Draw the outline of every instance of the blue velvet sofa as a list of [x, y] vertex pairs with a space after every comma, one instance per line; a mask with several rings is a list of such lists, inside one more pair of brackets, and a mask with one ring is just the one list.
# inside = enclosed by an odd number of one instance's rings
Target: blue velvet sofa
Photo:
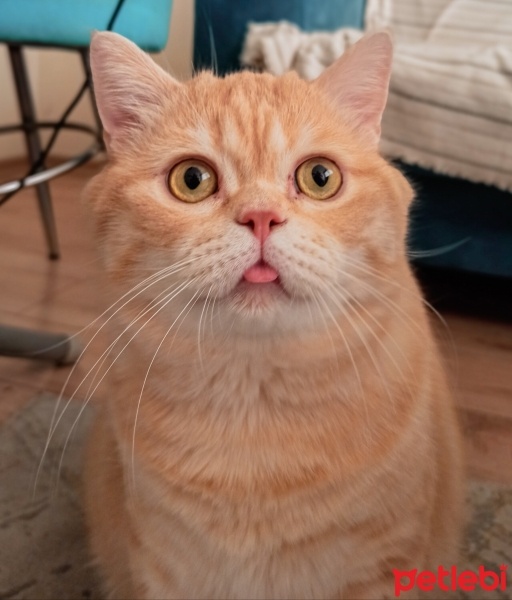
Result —
[[[397, 163], [413, 184], [417, 193], [411, 212], [409, 239], [412, 260], [432, 299], [440, 304], [468, 305], [502, 314], [512, 315], [512, 194], [487, 185], [472, 183], [462, 179], [443, 176], [415, 166]], [[196, 69], [215, 67], [220, 75], [240, 69], [239, 57], [248, 22], [277, 21], [283, 19], [293, 22], [305, 30], [334, 30], [341, 27], [363, 28], [364, 0], [242, 0], [196, 0], [194, 63]]]

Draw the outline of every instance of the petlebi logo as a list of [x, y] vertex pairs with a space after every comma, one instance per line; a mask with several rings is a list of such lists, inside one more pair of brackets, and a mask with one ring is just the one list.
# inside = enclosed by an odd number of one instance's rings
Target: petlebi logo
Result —
[[496, 590], [506, 591], [507, 585], [507, 565], [501, 565], [498, 572], [488, 570], [483, 566], [479, 566], [477, 572], [467, 570], [459, 571], [455, 565], [447, 569], [440, 565], [436, 571], [419, 571], [415, 569], [407, 571], [393, 570], [395, 589], [395, 597], [399, 598], [402, 593], [415, 588], [425, 592], [447, 591], [454, 591], [458, 590], [470, 592], [476, 590], [482, 590], [482, 592], [490, 592]]

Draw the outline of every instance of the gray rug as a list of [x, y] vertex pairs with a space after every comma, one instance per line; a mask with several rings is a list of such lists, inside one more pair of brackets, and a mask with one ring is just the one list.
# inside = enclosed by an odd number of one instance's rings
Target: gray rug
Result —
[[[81, 506], [81, 458], [84, 436], [91, 414], [86, 410], [66, 451], [56, 490], [57, 469], [66, 437], [81, 408], [81, 403], [72, 403], [56, 433], [39, 476], [37, 489], [33, 495], [35, 474], [45, 443], [55, 403], [55, 395], [40, 395], [25, 409], [0, 427], [0, 599], [19, 600], [100, 599], [99, 589], [87, 553]], [[481, 564], [498, 573], [501, 564], [512, 565], [512, 488], [482, 483], [472, 482], [468, 494], [473, 518], [467, 530], [464, 567], [476, 572]], [[508, 592], [490, 592], [458, 593], [457, 599], [512, 600], [512, 572], [509, 572]], [[437, 597], [434, 591], [429, 597]]]
[[66, 437], [81, 408], [80, 403], [72, 403], [56, 433], [38, 478], [38, 485], [34, 493], [36, 472], [45, 445], [56, 400], [55, 395], [41, 395], [29, 404], [27, 408], [6, 422], [0, 429], [0, 599], [56, 600], [61, 599], [99, 599], [97, 583], [89, 566], [81, 506], [81, 454], [85, 430], [91, 415], [85, 411], [76, 432], [67, 449], [56, 489], [57, 469]]

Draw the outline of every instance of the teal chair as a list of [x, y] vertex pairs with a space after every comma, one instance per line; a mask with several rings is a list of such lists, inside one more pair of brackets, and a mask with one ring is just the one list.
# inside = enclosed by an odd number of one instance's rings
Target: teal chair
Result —
[[[47, 180], [68, 171], [89, 159], [101, 148], [100, 123], [97, 118], [97, 127], [92, 129], [82, 124], [68, 123], [66, 113], [62, 123], [38, 122], [35, 115], [29, 80], [23, 56], [23, 46], [42, 46], [76, 51], [80, 53], [86, 76], [86, 80], [79, 96], [91, 90], [88, 57], [88, 50], [91, 31], [111, 29], [129, 38], [146, 51], [155, 52], [163, 49], [167, 41], [172, 0], [0, 0], [0, 43], [5, 43], [8, 47], [22, 124], [0, 128], [0, 134], [22, 129], [25, 135], [31, 167], [25, 179], [0, 184], [0, 205], [21, 189], [30, 185], [36, 186], [50, 256], [53, 260], [59, 256], [58, 242]], [[91, 133], [96, 141], [86, 152], [52, 169], [45, 169], [46, 152], [42, 151], [39, 128], [54, 128], [58, 125]], [[78, 98], [69, 111], [78, 103]]]
[[[168, 35], [172, 0], [0, 0], [0, 43], [5, 43], [8, 49], [21, 117], [21, 124], [0, 127], [0, 134], [21, 130], [25, 136], [30, 167], [23, 179], [0, 183], [0, 206], [25, 187], [35, 185], [50, 258], [59, 258], [59, 247], [48, 181], [84, 163], [102, 149], [101, 124], [93, 102], [88, 54], [91, 32], [95, 30], [111, 30], [126, 36], [147, 52], [158, 52], [166, 46]], [[25, 46], [37, 46], [76, 51], [80, 54], [85, 74], [84, 84], [58, 122], [37, 121], [23, 51]], [[0, 326], [0, 355], [47, 358], [59, 362], [72, 362], [77, 356], [77, 344], [63, 335], [44, 334]], [[61, 128], [83, 131], [93, 136], [93, 144], [84, 152], [52, 168], [46, 168], [46, 159]], [[68, 116], [86, 91], [91, 95], [96, 122], [94, 127], [68, 121]], [[49, 141], [43, 149], [39, 132], [45, 128], [54, 129]], [[8, 83], [1, 82], [1, 88]]]

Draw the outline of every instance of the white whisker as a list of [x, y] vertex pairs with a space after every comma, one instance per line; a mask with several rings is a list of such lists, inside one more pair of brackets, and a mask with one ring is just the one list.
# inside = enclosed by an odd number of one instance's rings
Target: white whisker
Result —
[[[33, 488], [33, 494], [35, 494], [40, 473], [45, 458], [50, 444], [56, 429], [62, 417], [70, 402], [68, 401], [58, 419], [57, 418], [58, 410], [66, 388], [82, 357], [96, 337], [109, 321], [126, 305], [150, 287], [168, 276], [185, 268], [185, 264], [194, 261], [186, 260], [164, 268], [144, 280], [129, 290], [101, 314], [88, 325], [73, 336], [78, 335], [89, 328], [118, 304], [127, 296], [149, 281], [147, 285], [135, 295], [131, 297], [108, 318], [95, 333], [82, 351], [67, 377], [62, 387], [54, 408], [49, 428], [49, 432], [35, 476]], [[86, 379], [104, 355], [103, 353], [80, 383], [73, 394], [73, 398]]]
[[355, 374], [358, 384], [360, 391], [361, 397], [364, 397], [364, 391], [360, 374], [351, 349], [345, 336], [340, 326], [329, 307], [327, 303], [321, 295], [318, 296], [323, 303], [328, 315], [331, 319], [339, 333], [343, 341], [346, 348], [352, 364], [354, 369]]
[[[161, 347], [174, 326], [190, 304], [194, 301], [199, 294], [201, 290], [197, 290], [192, 297], [174, 320], [166, 332], [159, 344], [151, 360], [145, 375], [138, 399], [134, 420], [132, 439], [132, 489], [135, 490], [135, 469], [134, 465], [135, 443], [136, 429], [139, 415], [141, 400], [152, 366]], [[196, 280], [191, 280], [186, 287], [195, 281]]]
[[210, 316], [210, 332], [213, 339], [214, 333], [213, 323], [215, 304], [217, 299], [216, 296], [213, 296], [213, 301], [211, 305]]
[[[89, 347], [103, 328], [119, 311], [135, 298], [144, 292], [153, 285], [168, 276], [182, 270], [187, 265], [194, 260], [187, 259], [166, 267], [158, 271], [137, 284], [125, 293], [90, 323], [70, 337], [73, 338], [78, 336], [91, 327], [125, 298], [141, 287], [144, 287], [138, 293], [131, 297], [111, 315], [109, 317], [94, 334], [80, 354], [68, 375], [62, 387], [54, 408], [50, 424], [48, 435], [36, 473], [34, 483], [33, 493], [35, 493], [40, 471], [56, 428], [61, 417], [56, 422], [58, 410], [67, 386], [82, 358]], [[82, 380], [78, 389], [82, 386]]]
[[[318, 309], [319, 313], [321, 317], [331, 345], [334, 357], [338, 355], [338, 352], [334, 343], [329, 327], [322, 309], [320, 306], [315, 290], [311, 286], [307, 286], [309, 293], [314, 301]], [[312, 322], [313, 324], [313, 317], [311, 309], [308, 302], [307, 304]]]
[[[405, 382], [410, 392], [412, 392], [407, 379], [402, 372], [395, 359], [386, 346], [378, 336], [374, 330], [355, 308], [346, 302], [345, 307], [352, 310], [366, 328], [367, 330], [381, 347], [394, 366], [402, 381]], [[361, 339], [376, 369], [380, 380], [383, 385], [389, 378], [388, 376], [383, 376], [378, 361], [371, 350], [370, 346], [363, 339], [360, 334], [358, 329], [353, 325], [354, 328]], [[351, 300], [357, 304], [383, 332], [387, 335], [388, 339], [392, 339], [383, 327], [355, 296], [351, 295]], [[392, 406], [394, 406], [393, 397], [389, 391], [389, 387], [385, 384], [385, 390]], [[400, 353], [406, 358], [396, 342], [392, 340]], [[347, 312], [346, 317], [351, 321]]]
[[[174, 290], [170, 293], [173, 294], [169, 300], [169, 294], [156, 304], [164, 303], [135, 333], [128, 341], [112, 362], [92, 391], [88, 393], [81, 408], [68, 433], [59, 463], [57, 482], [58, 482], [64, 455], [66, 449], [71, 435], [86, 407], [96, 391], [115, 363], [130, 343], [147, 324], [176, 297], [183, 290], [183, 285], [181, 285], [179, 291]], [[53, 431], [52, 436], [56, 430], [65, 412], [74, 398], [78, 390], [87, 377], [104, 355], [105, 353], [110, 351], [129, 328], [154, 308], [156, 306], [150, 306], [146, 310], [130, 323], [95, 363], [81, 383], [68, 400], [66, 404], [58, 418]]]
[[213, 285], [209, 289], [207, 295], [205, 302], [204, 302], [199, 321], [198, 328], [198, 334], [197, 341], [199, 360], [201, 369], [203, 369], [203, 365], [201, 349], [201, 327], [205, 311], [211, 292]]
[[117, 343], [128, 330], [137, 322], [149, 312], [167, 300], [169, 294], [183, 287], [184, 283], [179, 284], [173, 289], [174, 284], [172, 284], [166, 288], [150, 301], [148, 305], [141, 309], [138, 313], [101, 355], [82, 380], [75, 390], [74, 395], [76, 393], [98, 364], [99, 361], [101, 361], [95, 373], [87, 391], [85, 397], [88, 397], [92, 388], [101, 369]]
[[[424, 298], [419, 294], [395, 281], [385, 277], [379, 272], [367, 265], [363, 266], [356, 259], [350, 258], [349, 260], [352, 264], [352, 266], [369, 275], [385, 282], [393, 286], [398, 289], [411, 295], [422, 302], [437, 318], [440, 321], [444, 328], [451, 346], [452, 355], [455, 359], [457, 373], [458, 371], [458, 355], [455, 342], [448, 325], [440, 313]], [[383, 302], [399, 311], [404, 317], [403, 321], [408, 327], [408, 323], [413, 325], [418, 333], [422, 334], [422, 330], [417, 325], [403, 309], [394, 303], [390, 305], [387, 297], [372, 286], [366, 284], [366, 288], [370, 287], [374, 294], [379, 296]], [[346, 273], [346, 275], [354, 279], [365, 286], [364, 282], [357, 278]]]

